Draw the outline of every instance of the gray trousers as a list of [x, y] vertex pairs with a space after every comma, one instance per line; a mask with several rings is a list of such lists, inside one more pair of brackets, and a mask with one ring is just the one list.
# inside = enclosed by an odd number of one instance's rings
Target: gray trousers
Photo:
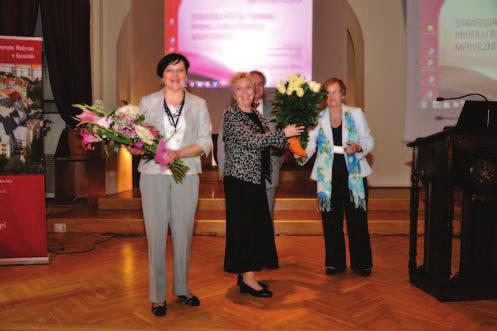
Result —
[[149, 270], [149, 290], [150, 302], [161, 303], [166, 300], [167, 281], [166, 262], [166, 243], [168, 227], [170, 227], [173, 241], [174, 271], [174, 294], [179, 295], [189, 295], [188, 280], [188, 272], [191, 242], [193, 231], [195, 213], [198, 201], [199, 181], [198, 175], [187, 175], [181, 184], [176, 183], [171, 175], [155, 175], [141, 174], [140, 184], [142, 207], [145, 223], [148, 246]]
[[271, 183], [266, 180], [266, 191], [269, 208], [271, 214], [271, 218], [274, 222], [274, 203], [275, 193], [277, 189], [279, 182], [280, 170], [283, 163], [283, 157], [271, 155], [271, 165], [272, 169], [271, 178]]
[[275, 195], [276, 187], [267, 187], [266, 190], [267, 197], [269, 208], [271, 214], [271, 218], [274, 222], [274, 216], [273, 218], [274, 211], [273, 213], [274, 207], [274, 199]]

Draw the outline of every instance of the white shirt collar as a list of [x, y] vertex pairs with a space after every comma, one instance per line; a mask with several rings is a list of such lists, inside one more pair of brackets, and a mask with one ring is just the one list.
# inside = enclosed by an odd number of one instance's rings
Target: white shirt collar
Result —
[[256, 111], [262, 115], [263, 115], [263, 100], [262, 98], [258, 100], [258, 104], [256, 108]]

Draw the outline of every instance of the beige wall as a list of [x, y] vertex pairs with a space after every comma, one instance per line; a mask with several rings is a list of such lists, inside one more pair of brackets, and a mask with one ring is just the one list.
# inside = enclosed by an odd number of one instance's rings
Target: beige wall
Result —
[[[129, 52], [129, 47], [118, 47], [118, 43], [123, 43], [121, 36], [123, 32], [127, 31], [126, 19], [130, 9], [131, 4], [131, 0], [91, 0], [91, 6], [92, 72], [92, 79], [93, 101], [99, 100], [103, 101], [106, 109], [112, 110], [119, 105], [119, 99], [118, 86], [123, 86], [117, 82], [127, 82], [129, 78], [129, 74], [122, 76], [118, 79], [118, 62], [121, 58], [118, 52], [122, 50]], [[107, 194], [111, 194], [131, 189], [132, 188], [131, 165], [129, 153], [122, 149], [117, 156], [112, 155], [107, 160], [105, 168], [105, 190]], [[127, 64], [122, 60], [120, 67]]]
[[131, 85], [131, 102], [137, 104], [142, 96], [160, 89], [160, 80], [156, 74], [156, 64], [163, 55], [163, 15], [164, 9], [163, 4], [164, 0], [132, 0], [130, 18], [132, 22], [131, 41], [133, 53], [130, 63], [131, 71], [131, 75], [130, 79]]
[[116, 89], [118, 106], [124, 103], [129, 103], [131, 100], [131, 66], [133, 54], [132, 40], [131, 36], [132, 28], [132, 20], [128, 11], [123, 21], [121, 30], [118, 36], [116, 56]]
[[[402, 8], [402, 0], [314, 0], [313, 46], [314, 50], [313, 69], [313, 79], [321, 81], [331, 76], [343, 77], [352, 90], [346, 102], [364, 107], [376, 144], [373, 156], [374, 173], [370, 178], [371, 186], [408, 186], [409, 168], [406, 164], [410, 157], [409, 152], [402, 142], [402, 135], [404, 119], [405, 44], [405, 31]], [[163, 52], [163, 0], [91, 0], [100, 5], [95, 7], [100, 16], [97, 29], [104, 30], [94, 34], [101, 38], [93, 41], [96, 48], [92, 53], [101, 56], [92, 60], [101, 64], [94, 66], [94, 88], [104, 97], [106, 104], [115, 104], [119, 100], [128, 100], [136, 105], [142, 96], [159, 89], [160, 82], [155, 73], [155, 67]], [[192, 91], [207, 99], [214, 129], [218, 128], [224, 107], [230, 98], [229, 90], [205, 90]], [[347, 40], [348, 33], [352, 39]]]
[[406, 164], [410, 159], [410, 152], [402, 141], [404, 124], [405, 108], [405, 25], [402, 4], [404, 0], [348, 0], [360, 23], [364, 39], [365, 64], [365, 110], [369, 125], [375, 138], [375, 148], [373, 152], [373, 172], [369, 181], [372, 186], [409, 186], [410, 167]]
[[[364, 87], [363, 64], [364, 60], [363, 43], [363, 38], [359, 22], [352, 9], [346, 0], [314, 0], [313, 48], [313, 79], [321, 82], [333, 76], [343, 79], [352, 92], [346, 96], [346, 103], [354, 105], [363, 105], [364, 99], [363, 91]], [[356, 50], [355, 54], [351, 54], [349, 47], [348, 34], [351, 38], [351, 42]]]
[[131, 0], [91, 0], [92, 18], [92, 29], [91, 33], [92, 41], [92, 56], [93, 100], [103, 100], [105, 105], [109, 109], [113, 109], [117, 104], [117, 70], [118, 49], [117, 47], [120, 33], [123, 28], [123, 24], [130, 9]]

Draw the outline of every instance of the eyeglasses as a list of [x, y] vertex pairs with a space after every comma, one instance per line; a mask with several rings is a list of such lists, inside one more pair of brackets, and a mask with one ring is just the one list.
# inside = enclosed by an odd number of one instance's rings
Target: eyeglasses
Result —
[[167, 68], [169, 69], [165, 69], [165, 73], [170, 75], [171, 74], [181, 74], [185, 73], [185, 69], [173, 69]]

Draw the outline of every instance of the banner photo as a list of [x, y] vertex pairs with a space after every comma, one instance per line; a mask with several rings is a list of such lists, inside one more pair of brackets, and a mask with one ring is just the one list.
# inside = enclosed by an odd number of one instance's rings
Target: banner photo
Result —
[[13, 175], [11, 176], [0, 176], [0, 265], [11, 264], [25, 264], [48, 263], [47, 239], [44, 182], [44, 175]]
[[34, 160], [39, 160], [43, 152], [41, 143], [35, 143], [41, 140], [43, 128], [43, 98], [42, 75], [42, 38], [35, 38], [0, 36], [0, 157], [8, 158], [15, 157], [24, 160], [28, 157]]

